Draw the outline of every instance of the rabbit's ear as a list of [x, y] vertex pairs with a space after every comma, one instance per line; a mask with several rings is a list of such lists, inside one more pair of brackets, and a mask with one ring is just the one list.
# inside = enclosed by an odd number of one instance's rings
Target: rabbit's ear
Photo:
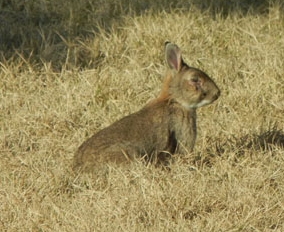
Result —
[[170, 68], [175, 70], [178, 71], [181, 69], [181, 66], [183, 62], [182, 59], [181, 52], [180, 48], [176, 45], [169, 42], [166, 42], [165, 45], [165, 50], [166, 60]]

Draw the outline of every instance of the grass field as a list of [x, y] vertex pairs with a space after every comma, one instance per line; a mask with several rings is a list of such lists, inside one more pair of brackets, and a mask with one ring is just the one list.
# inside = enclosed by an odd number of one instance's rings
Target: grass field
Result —
[[[231, 4], [219, 0], [214, 4], [209, 1], [191, 1], [146, 1], [122, 1], [118, 4], [111, 1], [47, 1], [21, 1], [11, 0], [1, 2], [0, 25], [0, 111], [0, 231], [223, 231], [284, 231], [284, 26], [283, 5], [269, 1], [227, 1]], [[72, 173], [72, 161], [74, 153], [83, 141], [94, 133], [122, 117], [138, 110], [159, 93], [165, 72], [164, 41], [172, 41], [181, 47], [185, 61], [209, 74], [221, 89], [221, 97], [213, 104], [198, 110], [198, 137], [194, 152], [184, 157], [177, 156], [169, 171], [133, 162], [129, 167], [109, 166], [108, 173], [97, 175]]]

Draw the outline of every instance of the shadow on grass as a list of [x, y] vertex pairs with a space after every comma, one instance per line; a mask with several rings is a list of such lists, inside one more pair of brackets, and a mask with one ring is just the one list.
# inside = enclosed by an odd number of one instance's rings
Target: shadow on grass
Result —
[[92, 66], [96, 66], [100, 54], [93, 54], [88, 47], [84, 46], [85, 42], [94, 38], [94, 34], [101, 28], [107, 31], [116, 24], [119, 24], [122, 18], [128, 15], [141, 15], [149, 11], [155, 13], [163, 11], [169, 12], [173, 10], [187, 11], [192, 7], [211, 13], [213, 18], [217, 15], [226, 16], [236, 11], [245, 14], [249, 13], [258, 14], [263, 14], [268, 12], [270, 6], [278, 2], [277, 0], [218, 0], [214, 1], [210, 0], [156, 0], [158, 1], [146, 0], [142, 1], [134, 0], [115, 1], [107, 0], [83, 0], [79, 1], [71, 0], [67, 1], [61, 0], [20, 1], [16, 0], [3, 0], [0, 4], [0, 63], [15, 57], [15, 52], [20, 54], [29, 61], [39, 63], [43, 61], [50, 62], [54, 65], [60, 67], [64, 64], [69, 64], [81, 67]]
[[269, 130], [258, 135], [259, 134], [254, 134], [253, 136], [247, 135], [241, 137], [237, 143], [237, 147], [243, 148], [244, 149], [252, 149], [265, 151], [270, 150], [272, 150], [277, 147], [280, 148], [284, 149], [284, 132], [281, 130], [274, 128], [270, 130]]
[[255, 154], [256, 152], [263, 153], [269, 152], [273, 155], [277, 150], [282, 149], [284, 150], [284, 131], [279, 129], [275, 126], [270, 129], [259, 134], [247, 134], [238, 138], [236, 137], [229, 138], [228, 140], [220, 142], [215, 140], [214, 142], [212, 138], [207, 138], [207, 143], [212, 145], [215, 144], [215, 147], [208, 148], [206, 152], [198, 155], [194, 157], [193, 161], [196, 166], [202, 166], [213, 167], [216, 157], [222, 157], [233, 153], [235, 162], [237, 163], [239, 159], [250, 153]]

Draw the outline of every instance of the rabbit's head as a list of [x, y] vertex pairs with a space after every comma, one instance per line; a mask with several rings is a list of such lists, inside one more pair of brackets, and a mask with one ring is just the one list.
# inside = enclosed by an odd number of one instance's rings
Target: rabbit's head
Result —
[[179, 103], [184, 107], [188, 109], [193, 108], [197, 108], [211, 103], [217, 99], [220, 95], [220, 90], [211, 78], [207, 74], [200, 70], [189, 66], [183, 61], [180, 48], [176, 45], [169, 42], [167, 42], [165, 47], [166, 59], [167, 63], [171, 70], [171, 78], [169, 82], [169, 89], [168, 89], [170, 97]]

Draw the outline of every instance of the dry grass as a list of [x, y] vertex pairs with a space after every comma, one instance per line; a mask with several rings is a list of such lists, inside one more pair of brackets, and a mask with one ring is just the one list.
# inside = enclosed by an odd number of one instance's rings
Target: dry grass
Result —
[[[68, 47], [62, 40], [40, 40], [40, 46], [20, 29], [16, 54], [6, 40], [0, 45], [8, 50], [6, 58], [2, 53], [0, 77], [0, 148], [1, 152], [0, 173], [0, 229], [4, 231], [284, 231], [284, 80], [284, 36], [283, 32], [284, 20], [281, 6], [273, 3], [262, 12], [243, 12], [236, 10], [225, 15], [195, 7], [180, 10], [170, 9], [168, 1], [163, 12], [157, 8], [149, 13], [129, 14], [130, 10], [118, 17], [118, 13], [110, 16], [120, 20], [113, 24], [110, 19], [106, 28], [99, 22], [92, 27], [97, 29], [94, 38], [81, 36], [77, 41], [73, 33], [68, 34], [68, 28], [76, 31], [80, 24], [85, 30], [93, 21], [88, 18], [96, 8], [92, 1], [84, 1], [86, 13], [81, 18], [75, 12], [72, 17], [60, 7], [53, 6], [53, 11], [62, 15], [62, 24], [47, 23], [41, 26], [27, 24], [39, 37], [41, 31], [53, 33], [56, 29], [64, 32], [72, 46]], [[158, 94], [165, 68], [163, 49], [163, 43], [167, 40], [177, 43], [183, 50], [186, 62], [209, 73], [222, 90], [222, 97], [211, 106], [200, 109], [198, 113], [198, 139], [194, 154], [176, 158], [176, 162], [171, 165], [171, 172], [136, 163], [126, 167], [109, 166], [108, 172], [96, 176], [88, 174], [75, 175], [71, 170], [73, 154], [82, 141], [95, 132], [123, 116], [140, 109], [146, 102]], [[21, 12], [31, 15], [35, 14], [37, 7], [29, 4]], [[47, 61], [42, 56], [43, 47], [51, 49]], [[69, 59], [75, 50], [82, 52]], [[26, 52], [24, 48], [30, 49], [34, 45], [36, 50]], [[75, 2], [70, 1], [70, 7], [76, 8]], [[9, 1], [15, 5], [18, 1]], [[1, 27], [2, 32], [8, 29]]]

